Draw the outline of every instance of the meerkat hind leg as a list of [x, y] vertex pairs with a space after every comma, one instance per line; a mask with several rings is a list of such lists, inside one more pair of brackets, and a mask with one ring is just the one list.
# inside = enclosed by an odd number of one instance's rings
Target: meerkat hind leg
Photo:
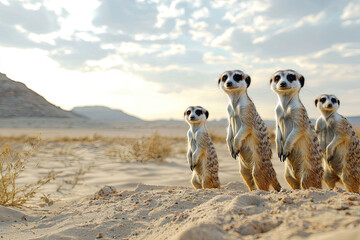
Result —
[[337, 181], [338, 182], [340, 179], [335, 173], [328, 169], [325, 169], [323, 178], [324, 178], [325, 183], [326, 183], [330, 190], [332, 190], [335, 186]]
[[268, 178], [267, 180], [260, 168], [256, 167], [255, 166], [252, 173], [254, 181], [258, 189], [266, 191], [269, 191], [270, 184], [269, 183]]
[[289, 168], [289, 167], [288, 165], [285, 169], [285, 178], [289, 185], [290, 185], [292, 189], [300, 189], [300, 181], [296, 179], [292, 176], [291, 171]]
[[343, 183], [346, 188], [349, 192], [351, 192], [355, 193], [360, 194], [360, 187], [358, 181], [352, 176], [346, 173], [343, 173], [343, 175], [341, 177]]
[[202, 189], [202, 184], [201, 186], [200, 180], [198, 175], [195, 171], [194, 169], [192, 178], [191, 182], [195, 189]]
[[240, 160], [240, 173], [242, 176], [244, 180], [248, 187], [249, 191], [255, 190], [257, 189], [253, 178], [251, 169], [247, 168], [242, 162], [241, 164], [241, 158]]
[[204, 189], [207, 188], [218, 188], [220, 187], [218, 182], [211, 178], [212, 177], [206, 176], [205, 176], [203, 180], [203, 181], [202, 185]]

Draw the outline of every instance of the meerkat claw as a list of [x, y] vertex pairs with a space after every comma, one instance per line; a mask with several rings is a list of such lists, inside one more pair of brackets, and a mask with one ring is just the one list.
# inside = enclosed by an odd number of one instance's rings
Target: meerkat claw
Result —
[[334, 159], [334, 156], [330, 156], [327, 160], [328, 164], [329, 163]]
[[289, 154], [283, 154], [283, 158], [282, 162], [285, 162]]

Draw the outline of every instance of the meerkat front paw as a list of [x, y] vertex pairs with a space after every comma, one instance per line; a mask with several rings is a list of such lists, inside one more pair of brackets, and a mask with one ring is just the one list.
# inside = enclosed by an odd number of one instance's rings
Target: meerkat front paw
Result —
[[332, 152], [329, 147], [327, 147], [325, 153], [325, 160], [326, 158], [329, 163], [332, 159], [333, 157], [333, 156]]
[[283, 151], [282, 146], [277, 145], [276, 147], [277, 149], [278, 158], [279, 158], [282, 163], [282, 158], [284, 154], [283, 155]]
[[191, 172], [192, 171], [195, 169], [196, 165], [197, 164], [192, 165], [194, 164], [190, 165]]
[[286, 152], [284, 153], [282, 153], [282, 159], [280, 156], [280, 161], [283, 162], [285, 162], [290, 153]]

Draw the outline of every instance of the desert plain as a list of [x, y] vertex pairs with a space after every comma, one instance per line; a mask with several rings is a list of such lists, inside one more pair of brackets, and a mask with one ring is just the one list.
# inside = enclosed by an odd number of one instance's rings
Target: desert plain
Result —
[[239, 173], [239, 164], [229, 154], [225, 143], [226, 125], [214, 124], [208, 126], [216, 148], [219, 160], [221, 189], [196, 190], [190, 185], [191, 172], [186, 159], [186, 132], [188, 128], [185, 123], [154, 122], [108, 125], [81, 122], [47, 120], [24, 122], [20, 120], [4, 123], [0, 133], [0, 141], [2, 148], [6, 143], [11, 148], [22, 152], [29, 148], [34, 148], [24, 170], [16, 179], [16, 184], [20, 186], [34, 182], [43, 177], [52, 176], [50, 181], [36, 190], [36, 194], [25, 203], [17, 206], [0, 206], [0, 239], [199, 239], [209, 240], [220, 239], [360, 239], [360, 195], [347, 192], [341, 184], [331, 191], [323, 182], [323, 189], [291, 190], [284, 178], [284, 165], [273, 155], [272, 161], [279, 180], [283, 188], [281, 192], [249, 191]]

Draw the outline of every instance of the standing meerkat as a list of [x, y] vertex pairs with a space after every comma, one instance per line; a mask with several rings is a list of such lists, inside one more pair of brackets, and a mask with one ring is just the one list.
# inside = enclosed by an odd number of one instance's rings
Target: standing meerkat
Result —
[[316, 123], [316, 129], [322, 150], [323, 150], [324, 168], [324, 181], [331, 190], [335, 187], [336, 182], [342, 182], [348, 191], [360, 194], [360, 150], [359, 139], [348, 120], [338, 113], [337, 112], [340, 105], [340, 102], [336, 96], [332, 95], [323, 94], [315, 100], [315, 106], [320, 110], [321, 114]]
[[314, 127], [308, 117], [306, 109], [300, 100], [299, 93], [304, 84], [305, 80], [302, 75], [293, 70], [280, 70], [275, 73], [270, 80], [271, 89], [278, 95], [279, 101], [275, 109], [276, 115], [276, 147], [278, 156], [283, 163], [286, 159], [285, 172], [285, 177], [290, 186], [294, 189], [298, 189], [302, 188], [306, 189], [311, 187], [322, 188], [322, 180], [323, 170], [321, 162], [321, 150]]
[[281, 191], [281, 186], [277, 180], [276, 173], [271, 162], [272, 153], [271, 148], [270, 138], [265, 124], [257, 112], [254, 104], [249, 97], [247, 93], [247, 89], [251, 82], [251, 77], [239, 70], [224, 72], [218, 81], [218, 84], [221, 88], [229, 97], [229, 103], [227, 108], [229, 116], [229, 123], [227, 137], [227, 145], [232, 156], [235, 160], [239, 155], [240, 172], [244, 179], [250, 191], [258, 189], [269, 191], [270, 184], [276, 191]]
[[220, 182], [218, 176], [218, 169], [219, 167], [217, 155], [215, 149], [208, 132], [207, 128], [205, 124], [209, 114], [207, 110], [199, 106], [190, 106], [185, 110], [184, 115], [185, 121], [191, 126], [187, 133], [188, 139], [188, 148], [187, 157], [190, 168], [193, 173], [191, 182], [195, 189], [216, 188], [220, 188]]

